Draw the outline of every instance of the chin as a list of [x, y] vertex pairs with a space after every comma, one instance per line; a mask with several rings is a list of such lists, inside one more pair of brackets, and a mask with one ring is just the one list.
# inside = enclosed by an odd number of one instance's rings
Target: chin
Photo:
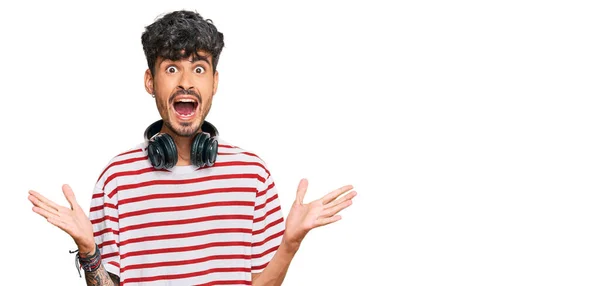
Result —
[[169, 120], [168, 122], [168, 126], [177, 136], [186, 137], [194, 136], [201, 129], [201, 125], [200, 122], [195, 121], [191, 122], [177, 122], [177, 120]]

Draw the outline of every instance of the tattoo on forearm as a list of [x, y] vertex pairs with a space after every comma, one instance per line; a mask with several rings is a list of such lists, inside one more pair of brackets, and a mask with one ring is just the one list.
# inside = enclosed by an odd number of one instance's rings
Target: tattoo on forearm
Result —
[[119, 286], [120, 285], [120, 281], [119, 277], [111, 273], [108, 273], [113, 282], [115, 286]]
[[102, 264], [96, 271], [92, 272], [86, 272], [85, 274], [86, 282], [88, 286], [119, 286], [119, 278], [116, 276], [108, 273]]

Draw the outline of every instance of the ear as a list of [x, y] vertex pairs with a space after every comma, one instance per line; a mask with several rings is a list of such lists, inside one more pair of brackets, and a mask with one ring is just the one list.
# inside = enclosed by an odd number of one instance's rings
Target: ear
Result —
[[218, 86], [219, 79], [219, 75], [218, 71], [215, 71], [215, 73], [213, 77], [213, 95], [216, 94]]
[[151, 72], [150, 69], [147, 69], [144, 75], [144, 79], [145, 87], [146, 90], [149, 94], [154, 95], [153, 77]]

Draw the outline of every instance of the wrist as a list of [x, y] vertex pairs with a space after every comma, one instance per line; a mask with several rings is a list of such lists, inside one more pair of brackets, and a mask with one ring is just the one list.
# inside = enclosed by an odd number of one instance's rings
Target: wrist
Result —
[[284, 252], [294, 254], [299, 250], [300, 245], [300, 241], [291, 241], [287, 239], [283, 239], [280, 247]]
[[95, 253], [96, 249], [96, 245], [94, 241], [92, 240], [93, 241], [89, 242], [78, 244], [78, 250], [80, 257], [84, 258], [89, 256], [93, 256]]
[[102, 260], [100, 251], [99, 250], [97, 245], [95, 245], [95, 247], [92, 255], [91, 255], [84, 257], [78, 254], [77, 257], [80, 266], [84, 271], [89, 273], [94, 272], [99, 269], [102, 264]]

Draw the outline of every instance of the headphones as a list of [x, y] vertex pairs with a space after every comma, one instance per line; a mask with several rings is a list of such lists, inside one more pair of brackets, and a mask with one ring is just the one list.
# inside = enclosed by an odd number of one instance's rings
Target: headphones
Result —
[[[144, 138], [148, 144], [147, 149], [148, 158], [153, 166], [158, 169], [170, 169], [177, 163], [178, 159], [177, 149], [173, 139], [169, 134], [163, 133], [159, 133], [163, 125], [163, 120], [159, 120], [148, 126], [144, 133]], [[193, 165], [200, 167], [212, 166], [216, 160], [218, 148], [218, 143], [217, 138], [219, 135], [215, 126], [205, 120], [201, 127], [202, 131], [195, 135], [191, 148], [190, 158]]]

